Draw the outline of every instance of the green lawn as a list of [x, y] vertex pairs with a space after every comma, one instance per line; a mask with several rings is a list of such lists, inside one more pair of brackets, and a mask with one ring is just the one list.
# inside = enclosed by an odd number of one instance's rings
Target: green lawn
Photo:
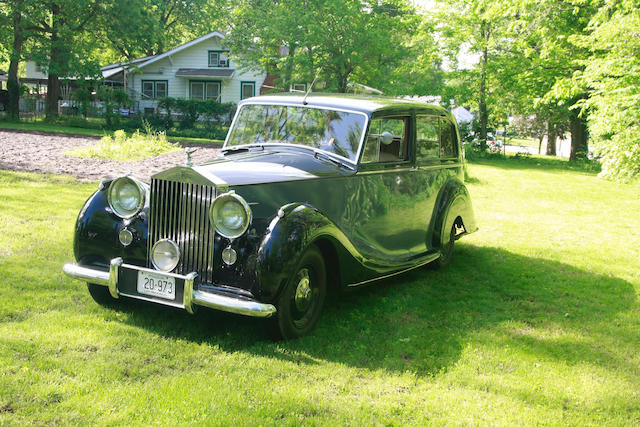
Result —
[[[98, 129], [94, 129], [71, 126], [66, 126], [55, 123], [47, 123], [41, 120], [15, 122], [9, 121], [4, 121], [0, 120], [0, 129], [27, 131], [35, 131], [39, 132], [56, 133], [102, 137], [106, 135], [112, 135], [114, 132]], [[200, 138], [171, 136], [167, 136], [167, 140], [171, 142], [202, 143], [207, 143], [217, 145], [222, 145], [223, 140]]]
[[65, 278], [60, 266], [72, 258], [72, 234], [76, 213], [97, 184], [79, 184], [68, 178], [0, 171], [0, 312], [0, 425], [51, 424], [181, 424], [444, 425], [636, 425], [640, 423], [640, 184], [624, 185], [601, 180], [591, 173], [511, 160], [469, 165], [471, 191], [480, 231], [457, 242], [454, 263], [444, 271], [419, 270], [348, 295], [331, 298], [315, 333], [294, 342], [271, 343], [262, 331], [260, 321], [202, 310], [195, 317], [176, 310], [129, 302], [114, 310], [95, 305], [82, 283]]
[[499, 137], [499, 139], [507, 144], [512, 145], [516, 145], [536, 148], [537, 149], [539, 145], [539, 141], [535, 139], [529, 138], [509, 137], [503, 138], [505, 137]]

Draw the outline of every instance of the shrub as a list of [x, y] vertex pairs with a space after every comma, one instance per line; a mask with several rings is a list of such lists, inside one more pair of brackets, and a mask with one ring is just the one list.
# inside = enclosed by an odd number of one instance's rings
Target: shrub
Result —
[[104, 136], [98, 145], [82, 147], [67, 152], [64, 154], [76, 157], [93, 158], [123, 161], [134, 161], [141, 160], [146, 158], [180, 150], [179, 144], [175, 144], [168, 142], [163, 132], [156, 132], [152, 130], [147, 122], [145, 128], [145, 133], [142, 133], [137, 129], [129, 138], [124, 130], [116, 130], [113, 136]]

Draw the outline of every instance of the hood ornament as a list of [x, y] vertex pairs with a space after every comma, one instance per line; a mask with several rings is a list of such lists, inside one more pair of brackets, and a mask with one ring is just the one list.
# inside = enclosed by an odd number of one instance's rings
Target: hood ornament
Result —
[[185, 148], [186, 159], [185, 166], [189, 167], [193, 166], [192, 155], [194, 153], [198, 150], [197, 148], [193, 149]]

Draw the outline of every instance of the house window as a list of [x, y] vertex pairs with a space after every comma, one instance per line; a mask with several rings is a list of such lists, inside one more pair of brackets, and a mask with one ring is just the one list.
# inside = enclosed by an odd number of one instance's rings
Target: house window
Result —
[[229, 67], [228, 51], [208, 51], [208, 67]]
[[293, 91], [302, 92], [306, 92], [307, 88], [307, 85], [304, 83], [296, 83], [292, 85], [292, 89]]
[[244, 99], [249, 98], [255, 96], [255, 82], [241, 82], [241, 99]]
[[155, 81], [157, 80], [142, 80], [142, 92], [145, 98], [162, 98], [168, 96], [168, 82], [165, 80]]
[[221, 82], [215, 81], [190, 81], [190, 97], [194, 99], [211, 99], [220, 101]]

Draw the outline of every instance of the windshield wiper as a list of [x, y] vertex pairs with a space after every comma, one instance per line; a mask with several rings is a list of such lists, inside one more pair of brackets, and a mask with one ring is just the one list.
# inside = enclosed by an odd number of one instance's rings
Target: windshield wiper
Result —
[[331, 156], [324, 153], [320, 151], [315, 151], [313, 156], [317, 159], [320, 159], [328, 161], [334, 164], [351, 170], [355, 170], [354, 167]]
[[264, 150], [264, 146], [260, 144], [254, 144], [254, 145], [232, 146], [223, 148], [221, 151], [224, 153], [232, 151], [235, 152], [251, 151], [258, 150]]

